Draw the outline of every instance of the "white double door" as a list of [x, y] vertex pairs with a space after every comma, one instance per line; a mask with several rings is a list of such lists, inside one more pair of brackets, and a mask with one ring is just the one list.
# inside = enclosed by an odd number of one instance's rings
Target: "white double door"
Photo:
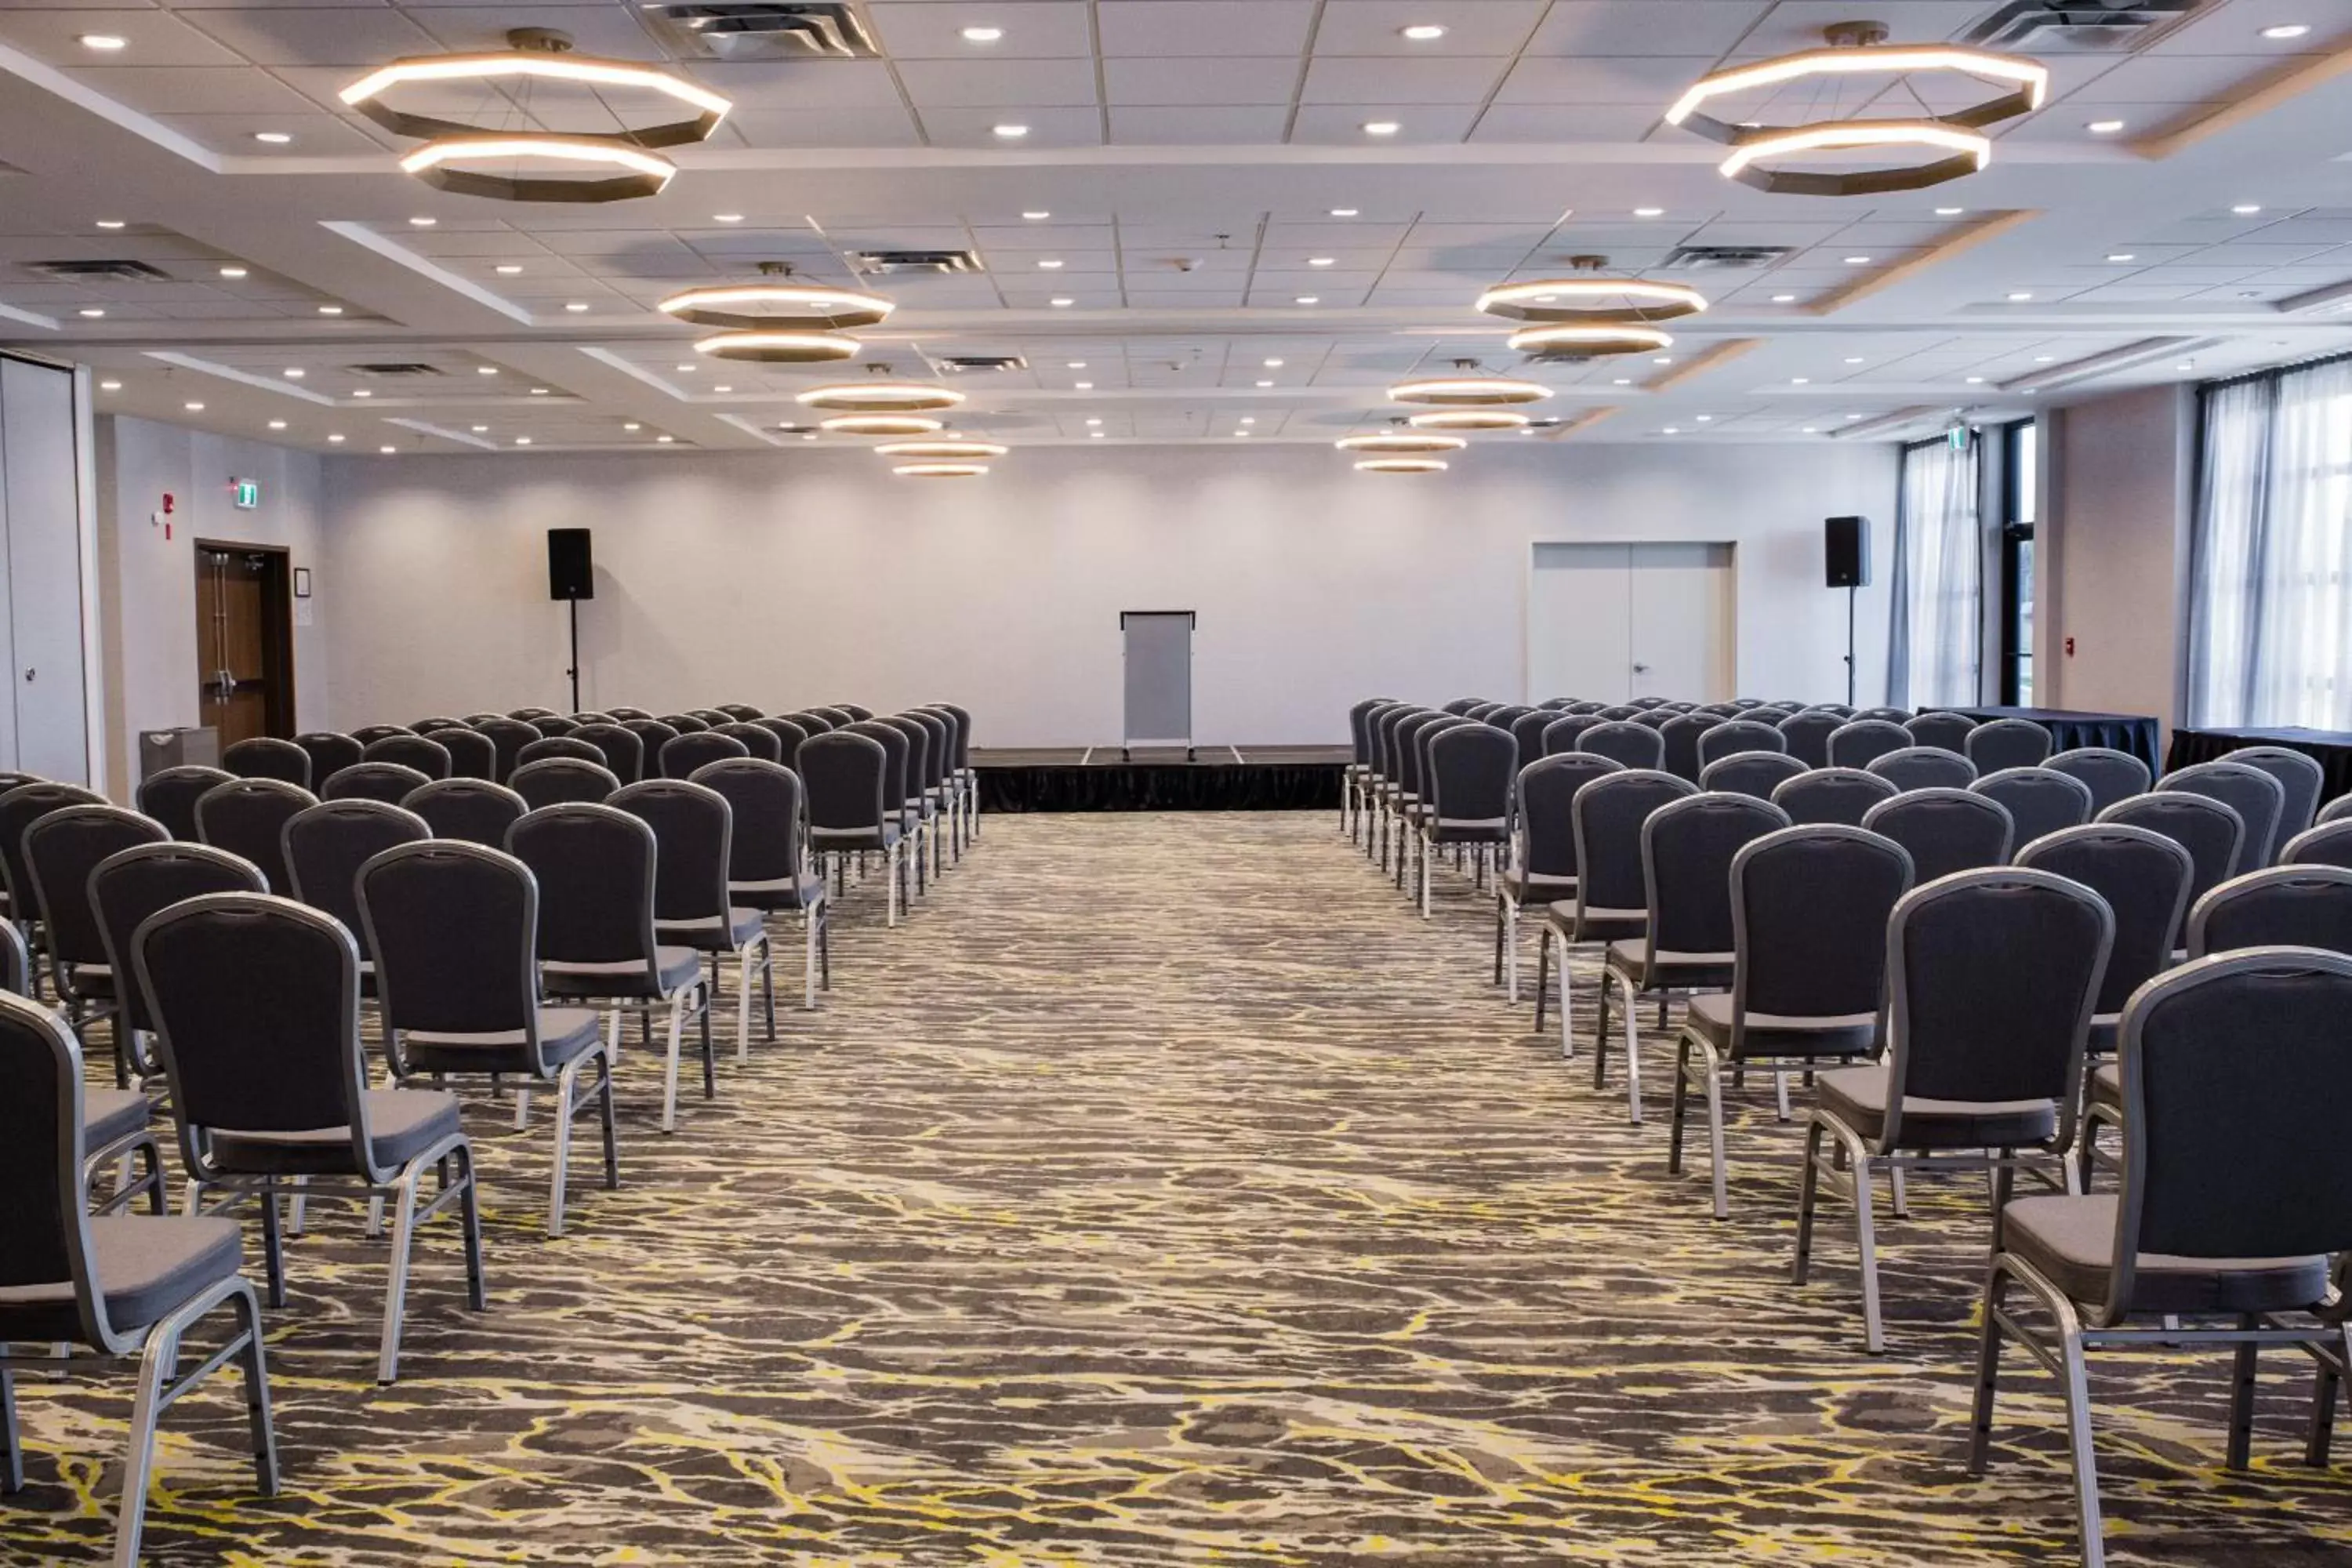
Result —
[[1716, 702], [1736, 696], [1736, 582], [1732, 545], [1717, 543], [1536, 543], [1528, 599], [1527, 700], [1565, 697], [1620, 703], [1645, 696]]

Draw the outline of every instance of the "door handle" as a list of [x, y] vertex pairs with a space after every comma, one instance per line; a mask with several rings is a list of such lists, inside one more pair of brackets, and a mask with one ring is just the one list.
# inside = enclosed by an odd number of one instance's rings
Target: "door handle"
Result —
[[1636, 662], [1633, 667], [1633, 671], [1637, 673], [1648, 673], [1651, 668], [1648, 664]]

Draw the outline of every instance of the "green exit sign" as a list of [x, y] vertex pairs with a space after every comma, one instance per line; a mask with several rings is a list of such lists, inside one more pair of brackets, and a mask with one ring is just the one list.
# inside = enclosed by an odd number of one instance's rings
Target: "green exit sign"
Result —
[[239, 510], [255, 510], [260, 503], [260, 487], [257, 481], [247, 479], [236, 479], [232, 481], [232, 495], [233, 506]]

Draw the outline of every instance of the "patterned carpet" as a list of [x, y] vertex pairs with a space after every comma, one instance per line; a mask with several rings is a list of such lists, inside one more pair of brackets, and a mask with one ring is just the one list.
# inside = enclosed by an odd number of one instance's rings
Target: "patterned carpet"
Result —
[[[1983, 1232], [1980, 1181], [1913, 1194], [1917, 1218], [1881, 1224], [1892, 1351], [1863, 1352], [1849, 1226], [1832, 1208], [1811, 1286], [1786, 1284], [1799, 1137], [1751, 1096], [1732, 1132], [1734, 1218], [1709, 1221], [1703, 1174], [1667, 1175], [1662, 1116], [1637, 1129], [1487, 986], [1488, 906], [1449, 871], [1425, 924], [1320, 815], [992, 817], [984, 840], [898, 931], [881, 930], [878, 882], [854, 890], [836, 933], [836, 989], [819, 1015], [793, 1012], [662, 1139], [655, 1063], [641, 1052], [622, 1065], [624, 1189], [575, 1184], [572, 1236], [541, 1236], [549, 1134], [485, 1100], [469, 1121], [484, 1152], [492, 1310], [468, 1312], [447, 1226], [421, 1244], [400, 1385], [371, 1382], [384, 1260], [349, 1211], [315, 1208], [270, 1344], [287, 1493], [252, 1497], [234, 1379], [219, 1379], [168, 1415], [147, 1539], [153, 1565], [737, 1564], [2028, 1564], [2071, 1558], [2063, 1434], [2049, 1383], [2011, 1352], [1993, 1478], [1970, 1484], [1959, 1470]], [[2352, 1479], [2294, 1464], [2310, 1379], [2285, 1355], [2265, 1379], [2253, 1475], [2222, 1474], [2226, 1358], [2108, 1357], [2094, 1362], [2112, 1549], [2117, 1563], [2242, 1565], [2352, 1562]], [[87, 1377], [24, 1386], [29, 1488], [0, 1505], [0, 1563], [56, 1565], [104, 1560], [128, 1416], [125, 1380]], [[1667, 1053], [1649, 1058], [1662, 1110]]]

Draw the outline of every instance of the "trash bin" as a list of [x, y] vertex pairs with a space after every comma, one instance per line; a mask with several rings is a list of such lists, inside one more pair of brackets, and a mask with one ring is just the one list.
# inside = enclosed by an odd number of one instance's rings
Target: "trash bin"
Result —
[[220, 750], [217, 730], [212, 727], [176, 727], [163, 730], [142, 731], [139, 737], [140, 777], [142, 781], [165, 768], [188, 764], [219, 766]]

